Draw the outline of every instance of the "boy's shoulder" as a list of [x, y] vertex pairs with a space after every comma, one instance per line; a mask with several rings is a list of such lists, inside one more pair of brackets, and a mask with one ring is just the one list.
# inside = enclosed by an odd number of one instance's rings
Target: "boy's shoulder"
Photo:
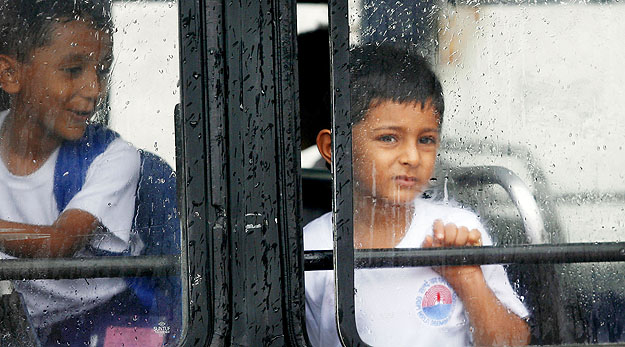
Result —
[[[61, 144], [57, 157], [54, 170], [54, 194], [59, 211], [64, 210], [72, 199], [84, 188], [89, 173], [101, 175], [107, 171], [109, 176], [113, 175], [122, 180], [134, 181], [134, 176], [138, 177], [140, 166], [140, 159], [138, 150], [129, 143], [121, 139], [118, 133], [100, 124], [89, 124], [81, 138], [75, 141], [66, 141]], [[104, 183], [101, 179], [96, 179], [91, 182]]]
[[91, 162], [101, 154], [106, 152], [109, 153], [114, 152], [126, 154], [134, 157], [139, 155], [139, 150], [129, 142], [123, 139], [120, 134], [104, 125], [96, 123], [92, 123], [87, 126], [83, 135], [80, 139], [73, 141], [64, 141], [61, 145], [60, 152], [68, 155], [69, 159], [86, 161]]
[[328, 212], [310, 222], [305, 226], [303, 231], [304, 237], [304, 244], [305, 250], [329, 250], [333, 248], [332, 219], [332, 213]]

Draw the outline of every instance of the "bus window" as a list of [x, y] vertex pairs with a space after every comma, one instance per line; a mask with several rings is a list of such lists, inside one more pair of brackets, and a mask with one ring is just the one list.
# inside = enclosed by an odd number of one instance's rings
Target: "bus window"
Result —
[[[534, 198], [543, 221], [543, 231], [526, 223], [531, 217], [523, 215], [522, 203], [510, 198], [505, 185], [472, 186], [473, 193], [467, 193], [468, 185], [460, 181], [454, 194], [479, 213], [502, 245], [518, 243], [538, 243], [619, 242], [624, 240], [617, 230], [624, 216], [615, 199], [619, 194], [620, 172], [625, 163], [619, 160], [624, 133], [615, 128], [619, 89], [610, 87], [620, 71], [615, 64], [625, 52], [612, 44], [611, 37], [621, 29], [615, 26], [611, 18], [625, 8], [617, 3], [569, 3], [540, 5], [522, 2], [504, 5], [486, 4], [479, 6], [459, 4], [442, 8], [441, 32], [437, 63], [442, 77], [450, 83], [447, 92], [454, 112], [446, 134], [448, 149], [441, 161], [456, 166], [499, 166], [515, 173], [528, 188]], [[518, 279], [531, 310], [540, 318], [546, 295], [559, 293], [561, 342], [620, 342], [625, 338], [620, 333], [619, 313], [622, 309], [623, 285], [619, 275], [623, 270], [623, 263], [557, 265], [553, 268], [554, 280], [546, 282], [555, 286], [534, 285], [544, 281], [542, 277], [527, 274], [540, 271], [511, 265], [507, 273]], [[585, 28], [601, 28], [601, 36], [590, 39]], [[543, 318], [534, 322], [544, 333], [550, 329]], [[438, 178], [450, 177], [455, 176], [451, 167], [448, 174], [443, 174]], [[472, 134], [467, 135], [460, 129], [471, 129]], [[512, 230], [526, 230], [520, 234]]]
[[[80, 345], [105, 346], [129, 344], [147, 346], [178, 345], [182, 339], [186, 282], [181, 277], [182, 236], [176, 177], [176, 149], [174, 137], [174, 107], [180, 103], [179, 66], [178, 1], [94, 1], [56, 2], [21, 0], [0, 2], [2, 89], [2, 157], [0, 190], [5, 198], [0, 213], [3, 278], [14, 280], [3, 284], [7, 295], [14, 295], [21, 304], [16, 306], [4, 299], [3, 308], [28, 317], [26, 324], [3, 328], [2, 345], [25, 344], [21, 330], [29, 331], [32, 345]], [[6, 272], [12, 263], [21, 266], [20, 272]]]
[[[156, 153], [164, 159], [170, 166], [175, 167], [174, 120], [172, 116], [174, 107], [180, 100], [178, 81], [179, 60], [178, 27], [178, 5], [176, 1], [115, 1], [113, 5], [113, 16], [116, 29], [114, 40], [115, 62], [111, 77], [111, 89], [109, 99], [110, 111], [109, 126], [133, 143], [136, 147]], [[135, 131], [137, 124], [150, 127], [141, 132]]]
[[[162, 1], [113, 1], [111, 12], [115, 29], [113, 40], [115, 60], [112, 69], [108, 103], [109, 114], [108, 126], [140, 150], [143, 166], [137, 192], [137, 216], [144, 215], [150, 220], [146, 225], [137, 225], [134, 231], [145, 246], [138, 254], [147, 256], [160, 255], [181, 255], [181, 233], [176, 185], [176, 159], [174, 135], [174, 108], [180, 103], [179, 64], [179, 1]], [[172, 346], [180, 343], [184, 334], [182, 323], [183, 311], [183, 282], [180, 274], [174, 277], [135, 278], [127, 280], [130, 288], [135, 288], [141, 302], [147, 307], [145, 317], [140, 325], [127, 324], [115, 332], [122, 342], [131, 337], [129, 327], [138, 331], [149, 331], [152, 336], [147, 344], [156, 345], [157, 341]]]
[[[306, 250], [328, 250], [335, 244], [336, 308], [333, 298], [335, 279], [331, 272], [311, 271], [306, 273], [308, 332], [313, 345], [359, 344], [378, 345], [412, 345], [416, 340], [442, 342], [437, 330], [452, 344], [490, 344], [495, 338], [513, 345], [528, 341], [538, 344], [622, 342], [623, 264], [605, 255], [623, 241], [619, 231], [623, 214], [620, 207], [623, 133], [617, 121], [619, 95], [617, 63], [625, 53], [613, 39], [622, 30], [614, 19], [623, 7], [615, 2], [590, 3], [480, 2], [416, 2], [390, 3], [367, 0], [335, 3], [329, 12], [333, 79], [333, 134], [327, 132], [327, 159], [333, 158], [334, 213], [319, 217], [304, 229]], [[493, 323], [517, 334], [485, 336], [493, 326], [480, 320], [479, 310], [487, 306], [467, 303], [492, 299], [507, 310]], [[478, 269], [494, 297], [466, 294], [470, 285], [458, 279], [467, 268]], [[462, 254], [483, 254], [482, 267], [446, 268], [446, 259], [460, 259]], [[430, 256], [431, 267], [414, 268], [420, 256]], [[486, 254], [499, 254], [504, 266], [486, 260]], [[557, 261], [548, 252], [563, 250]], [[517, 251], [507, 258], [502, 257], [507, 248]], [[423, 329], [404, 328], [407, 321]], [[428, 64], [436, 78], [422, 69]], [[340, 328], [333, 326], [337, 311]]]

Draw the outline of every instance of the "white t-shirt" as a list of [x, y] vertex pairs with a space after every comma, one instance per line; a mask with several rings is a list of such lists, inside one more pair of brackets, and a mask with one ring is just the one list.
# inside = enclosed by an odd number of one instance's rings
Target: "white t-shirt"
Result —
[[[113, 252], [121, 252], [127, 250], [134, 255], [138, 254], [142, 245], [136, 234], [131, 235], [130, 231], [133, 221], [136, 189], [139, 177], [140, 155], [132, 145], [119, 138], [113, 141], [102, 154], [95, 158], [88, 170], [83, 187], [70, 201], [65, 210], [78, 209], [88, 212], [97, 218], [107, 230], [91, 237], [90, 244], [95, 249]], [[14, 287], [23, 295], [34, 325], [39, 327], [63, 320], [71, 315], [94, 307], [103, 303], [126, 289], [126, 282], [120, 278], [100, 278], [95, 279], [14, 281]], [[54, 170], [59, 151], [58, 148], [38, 170], [27, 176], [16, 176], [10, 173], [1, 159], [0, 162], [0, 219], [8, 221], [37, 225], [52, 225], [60, 215], [53, 192]], [[92, 256], [86, 248], [76, 252], [75, 257]], [[10, 255], [0, 252], [0, 259], [13, 259]], [[0, 116], [1, 125], [9, 111], [2, 111]]]
[[[469, 321], [462, 303], [450, 285], [430, 267], [357, 269], [354, 274], [356, 321], [359, 334], [364, 342], [374, 346], [466, 346], [472, 344]], [[335, 320], [333, 271], [306, 271], [305, 276], [306, 306], [306, 317], [307, 329], [312, 345], [321, 347], [340, 346]], [[396, 248], [420, 248], [426, 235], [432, 235], [433, 222], [437, 219], [480, 231], [485, 245], [493, 244], [476, 215], [468, 211], [418, 198], [415, 202], [415, 213], [409, 230]], [[511, 311], [521, 317], [528, 317], [528, 311], [515, 294], [501, 265], [483, 265], [482, 269], [486, 282], [499, 300]], [[332, 213], [327, 213], [307, 225], [304, 229], [304, 244], [306, 250], [328, 250], [333, 248]]]

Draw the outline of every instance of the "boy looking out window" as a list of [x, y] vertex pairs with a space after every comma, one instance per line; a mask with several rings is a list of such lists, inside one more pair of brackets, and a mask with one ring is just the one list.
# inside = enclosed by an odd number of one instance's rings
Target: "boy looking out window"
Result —
[[[130, 232], [134, 212], [135, 192], [139, 176], [140, 157], [138, 151], [128, 143], [117, 137], [89, 165], [83, 185], [63, 209], [56, 204], [55, 167], [62, 143], [79, 141], [88, 129], [88, 124], [103, 96], [112, 59], [112, 31], [108, 5], [95, 1], [62, 1], [0, 0], [0, 88], [10, 97], [10, 109], [0, 113], [0, 258], [29, 257], [80, 257], [111, 253], [137, 254], [140, 250], [136, 239]], [[101, 279], [15, 281], [15, 287], [23, 296], [34, 325], [41, 330], [78, 313], [101, 305], [128, 287], [122, 278]], [[77, 161], [76, 166], [87, 165]]]
[[[444, 109], [442, 89], [439, 81], [424, 60], [403, 50], [382, 45], [360, 47], [351, 52], [352, 71], [351, 75], [354, 197], [354, 248], [398, 248], [475, 246], [493, 244], [477, 217], [471, 212], [420, 198], [432, 175], [436, 160]], [[356, 321], [362, 340], [374, 346], [465, 346], [473, 343], [477, 345], [520, 345], [529, 343], [529, 329], [524, 319], [529, 313], [513, 292], [502, 266], [498, 265], [355, 270]], [[333, 275], [331, 271], [318, 271], [305, 274], [307, 331], [314, 346], [340, 346], [335, 319]], [[330, 212], [308, 224], [304, 229], [305, 250], [332, 249], [332, 217]], [[323, 129], [316, 138], [319, 151], [327, 162], [331, 162], [331, 132]]]

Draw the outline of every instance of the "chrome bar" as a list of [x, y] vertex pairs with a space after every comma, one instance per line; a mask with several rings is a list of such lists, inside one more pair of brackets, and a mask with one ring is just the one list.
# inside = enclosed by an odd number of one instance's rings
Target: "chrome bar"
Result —
[[[488, 246], [484, 247], [444, 248], [426, 249], [386, 249], [356, 250], [354, 258], [358, 268], [411, 267], [422, 266], [441, 266], [500, 264], [554, 264], [600, 262], [625, 262], [625, 242], [607, 242], [605, 243], [579, 243], [552, 245], [548, 244], [501, 247]], [[333, 260], [332, 251], [328, 250], [319, 251], [305, 251], [305, 271], [332, 270]]]
[[544, 221], [541, 214], [540, 209], [535, 199], [527, 185], [513, 172], [506, 168], [498, 166], [477, 166], [475, 167], [462, 167], [454, 168], [449, 171], [449, 176], [456, 184], [463, 185], [477, 185], [496, 184], [502, 187], [506, 191], [517, 208], [521, 216], [528, 241], [532, 244], [543, 244], [548, 242], [549, 238], [546, 232]]
[[8, 259], [0, 260], [0, 280], [61, 279], [95, 278], [128, 277], [169, 276], [177, 276], [180, 272], [180, 255], [164, 255], [162, 256], [114, 256], [79, 258], [62, 258]]

